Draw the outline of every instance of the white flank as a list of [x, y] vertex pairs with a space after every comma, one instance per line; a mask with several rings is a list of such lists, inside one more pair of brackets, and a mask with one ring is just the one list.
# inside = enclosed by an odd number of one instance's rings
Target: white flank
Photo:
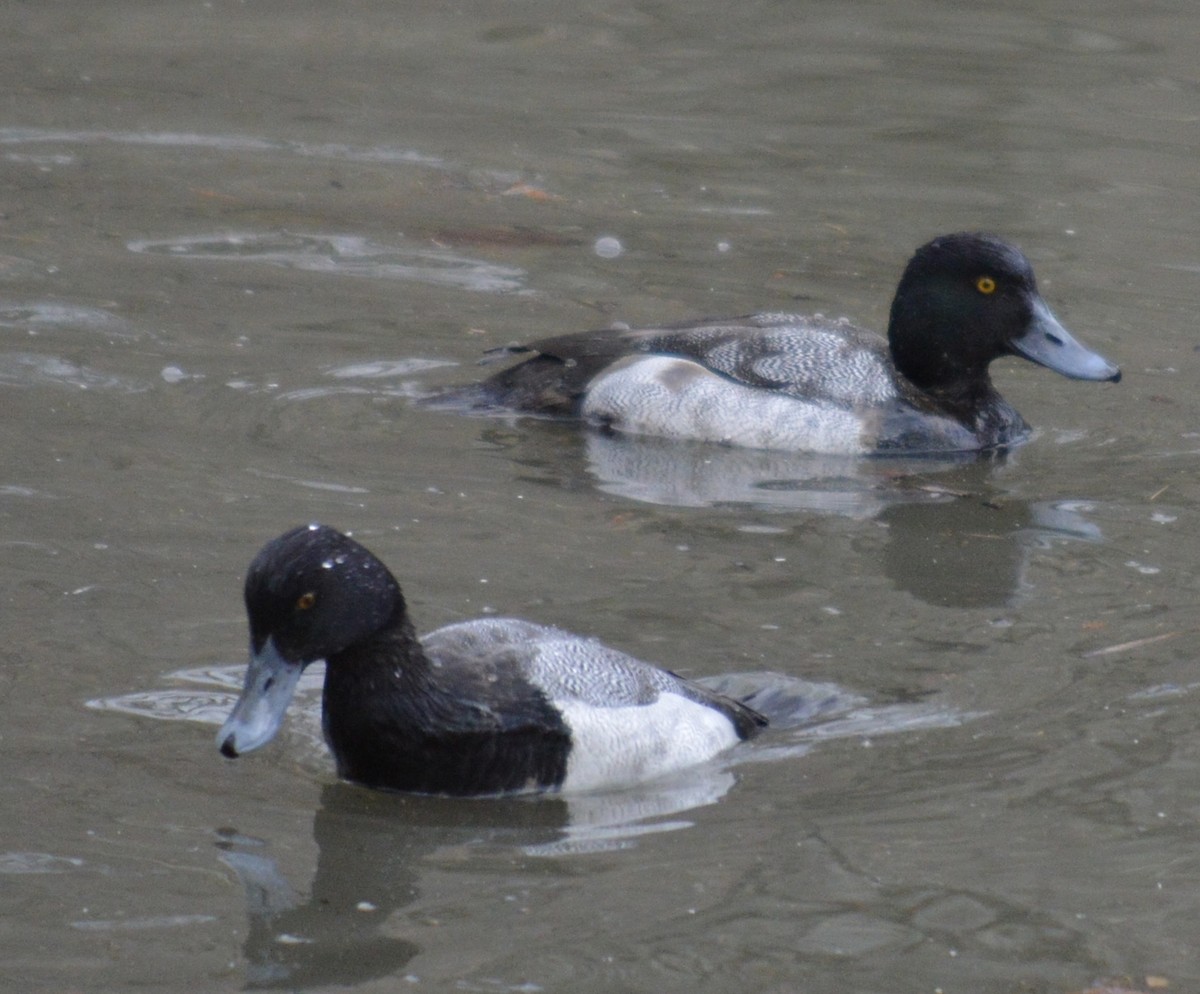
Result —
[[714, 442], [751, 448], [848, 454], [858, 454], [868, 451], [861, 438], [862, 422], [856, 414], [830, 404], [815, 403], [738, 383], [689, 360], [664, 356], [647, 356], [618, 362], [595, 378], [589, 386], [582, 412], [587, 419], [608, 424], [618, 431], [662, 437]]
[[566, 791], [584, 791], [613, 786], [624, 786], [658, 777], [703, 762], [737, 743], [739, 738], [729, 719], [714, 709], [675, 694], [662, 692], [654, 703], [640, 706], [600, 707], [573, 700], [555, 701], [570, 729], [572, 741], [567, 773], [562, 789]]

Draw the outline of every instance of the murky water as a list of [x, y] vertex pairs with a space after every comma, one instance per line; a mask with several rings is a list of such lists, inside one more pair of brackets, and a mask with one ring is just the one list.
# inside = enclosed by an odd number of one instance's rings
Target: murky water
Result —
[[[4, 559], [0, 948], [12, 990], [300, 990], [974, 992], [1200, 989], [1200, 683], [1196, 626], [1200, 441], [1197, 401], [1199, 14], [1190, 4], [755, 3], [431, 4], [18, 4], [0, 15], [0, 434], [0, 543]], [[290, 525], [315, 518], [353, 531], [395, 569], [423, 628], [492, 610], [579, 630], [699, 678], [761, 669], [836, 687], [837, 713], [653, 789], [573, 800], [454, 801], [378, 795], [335, 782], [314, 734], [313, 691], [278, 743], [232, 764], [217, 756], [212, 735], [245, 649], [240, 577], [257, 546]], [[472, 377], [483, 349], [558, 331], [769, 308], [823, 310], [879, 327], [910, 250], [936, 232], [990, 228], [1023, 245], [1063, 323], [1126, 370], [1120, 386], [1071, 383], [1015, 361], [996, 364], [997, 383], [1040, 432], [1007, 461], [981, 464], [860, 464], [591, 437], [563, 424], [462, 418], [410, 406], [422, 388]]]

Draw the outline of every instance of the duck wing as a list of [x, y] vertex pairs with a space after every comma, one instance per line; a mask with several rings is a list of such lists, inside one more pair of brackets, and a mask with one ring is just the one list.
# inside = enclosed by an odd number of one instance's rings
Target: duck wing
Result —
[[557, 336], [494, 351], [493, 355], [529, 355], [525, 361], [495, 374], [480, 384], [475, 406], [492, 406], [570, 416], [577, 416], [592, 379], [614, 363], [639, 354], [669, 355], [687, 359], [736, 382], [818, 403], [827, 403], [848, 409], [895, 399], [898, 394], [896, 375], [885, 340], [847, 322], [793, 314], [757, 314], [646, 329], [612, 329]]
[[848, 322], [794, 314], [757, 314], [737, 319], [712, 321], [691, 326], [634, 333], [639, 351], [681, 356], [744, 385], [761, 388], [814, 403], [829, 403], [846, 409], [889, 402], [898, 396], [896, 376], [885, 340]]
[[444, 627], [422, 639], [429, 661], [445, 670], [447, 678], [466, 669], [460, 692], [465, 703], [474, 699], [475, 720], [481, 720], [480, 706], [487, 711], [500, 711], [492, 705], [504, 701], [504, 709], [518, 721], [525, 709], [512, 707], [520, 694], [543, 695], [550, 703], [572, 701], [600, 709], [652, 705], [663, 693], [672, 693], [711, 708], [727, 716], [742, 738], [749, 738], [767, 725], [766, 719], [746, 705], [595, 641], [559, 629], [514, 619], [483, 619]]

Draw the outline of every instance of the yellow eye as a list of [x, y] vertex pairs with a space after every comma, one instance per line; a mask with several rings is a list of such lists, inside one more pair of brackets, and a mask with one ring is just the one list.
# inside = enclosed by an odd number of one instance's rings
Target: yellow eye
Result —
[[975, 283], [976, 288], [981, 294], [988, 295], [992, 294], [996, 289], [997, 285], [994, 278], [985, 275], [978, 277]]
[[312, 592], [306, 592], [299, 597], [295, 606], [297, 611], [306, 611], [312, 608], [316, 601], [316, 595]]

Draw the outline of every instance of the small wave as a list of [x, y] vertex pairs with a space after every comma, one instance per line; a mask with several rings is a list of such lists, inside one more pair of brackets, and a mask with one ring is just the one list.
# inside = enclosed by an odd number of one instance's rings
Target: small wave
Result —
[[524, 271], [515, 267], [498, 265], [461, 256], [451, 251], [403, 244], [383, 245], [358, 236], [277, 232], [182, 236], [166, 239], [141, 239], [128, 242], [126, 248], [135, 253], [166, 255], [186, 259], [241, 262], [252, 261], [280, 267], [366, 278], [402, 280], [457, 287], [478, 292], [513, 292], [523, 289]]
[[76, 857], [67, 857], [41, 852], [2, 852], [0, 856], [0, 874], [16, 875], [33, 874], [57, 874], [71, 871], [84, 865], [84, 860]]
[[37, 334], [45, 328], [73, 328], [99, 332], [114, 338], [134, 339], [138, 336], [125, 321], [102, 309], [90, 307], [48, 302], [32, 302], [0, 306], [0, 328], [22, 329], [31, 334]]
[[0, 354], [0, 385], [19, 387], [46, 385], [66, 386], [84, 390], [105, 390], [122, 393], [139, 393], [150, 389], [147, 385], [125, 377], [101, 372], [56, 356], [22, 353]]
[[49, 144], [112, 144], [188, 148], [202, 148], [239, 153], [284, 153], [303, 157], [354, 162], [406, 164], [433, 167], [444, 166], [443, 160], [414, 150], [391, 146], [355, 146], [338, 143], [318, 143], [266, 139], [253, 136], [232, 134], [205, 134], [185, 132], [156, 132], [50, 129], [11, 127], [0, 129], [0, 145]]
[[328, 375], [340, 379], [349, 379], [360, 378], [367, 379], [405, 376], [455, 364], [452, 361], [414, 358], [397, 360], [380, 360], [356, 363], [326, 370]]

